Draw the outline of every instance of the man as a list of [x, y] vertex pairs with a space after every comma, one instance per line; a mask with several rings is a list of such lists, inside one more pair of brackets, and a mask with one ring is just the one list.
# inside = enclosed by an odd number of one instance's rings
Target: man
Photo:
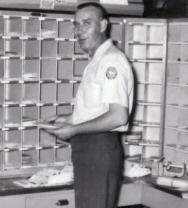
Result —
[[57, 115], [46, 120], [51, 122], [60, 123], [60, 128], [48, 131], [63, 140], [71, 139], [72, 153], [72, 158], [74, 169], [74, 183], [76, 208], [115, 208], [119, 189], [119, 184], [122, 167], [122, 156], [121, 145], [119, 139], [119, 132], [127, 131], [128, 127], [128, 120], [131, 112], [133, 99], [133, 77], [130, 65], [124, 54], [113, 45], [107, 34], [109, 24], [106, 12], [102, 6], [97, 3], [92, 2], [79, 5], [75, 14], [75, 33], [81, 48], [90, 54], [91, 60], [85, 69], [82, 80], [78, 90], [76, 101], [73, 113], [67, 116]]

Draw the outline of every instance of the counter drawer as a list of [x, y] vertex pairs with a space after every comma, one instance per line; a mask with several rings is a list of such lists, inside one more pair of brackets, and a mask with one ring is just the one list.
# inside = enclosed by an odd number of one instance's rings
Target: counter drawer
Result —
[[44, 194], [46, 195], [41, 195], [41, 193], [37, 195], [34, 195], [30, 197], [26, 197], [26, 208], [63, 208], [75, 208], [74, 196], [74, 192], [73, 191], [69, 192], [61, 191], [62, 192], [49, 193], [49, 192]]

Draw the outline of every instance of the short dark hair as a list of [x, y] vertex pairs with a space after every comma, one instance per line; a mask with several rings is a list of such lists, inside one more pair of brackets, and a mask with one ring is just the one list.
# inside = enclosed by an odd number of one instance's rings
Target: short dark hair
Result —
[[77, 6], [77, 10], [82, 9], [88, 7], [93, 7], [97, 9], [100, 13], [101, 14], [101, 18], [104, 19], [109, 20], [107, 12], [104, 7], [100, 4], [96, 2], [84, 2], [86, 3], [82, 3]]
[[105, 8], [100, 4], [96, 2], [84, 2], [86, 3], [82, 3], [77, 6], [77, 10], [84, 9], [82, 8], [92, 7], [96, 8], [99, 12], [101, 16], [102, 21], [103, 19], [107, 20], [108, 24], [106, 30], [106, 35], [108, 39], [110, 37], [111, 27], [110, 23], [109, 22], [109, 17], [107, 12]]

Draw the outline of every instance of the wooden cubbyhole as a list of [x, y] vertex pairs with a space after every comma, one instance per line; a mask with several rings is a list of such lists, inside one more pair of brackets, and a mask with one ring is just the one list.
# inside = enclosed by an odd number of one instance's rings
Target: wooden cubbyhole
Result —
[[10, 170], [17, 169], [21, 168], [21, 151], [17, 150], [13, 150], [15, 151], [10, 151], [4, 152], [4, 159], [5, 157], [4, 166], [4, 170], [8, 170], [6, 171]]
[[4, 169], [4, 152], [0, 150], [0, 171], [3, 171]]
[[146, 50], [147, 56], [146, 54], [146, 59], [151, 59], [156, 60], [154, 59], [161, 61], [162, 61], [163, 57], [163, 47], [164, 49], [163, 45], [148, 45], [147, 48], [147, 52]]
[[4, 120], [5, 118], [5, 123], [10, 124], [8, 123], [21, 124], [21, 108], [19, 107], [8, 107], [6, 108], [5, 109], [5, 115]]
[[154, 43], [163, 44], [165, 35], [166, 35], [165, 32], [165, 24], [160, 26], [155, 26], [153, 25], [152, 27], [152, 25], [148, 27], [149, 32], [148, 36], [148, 40], [150, 43]]
[[176, 151], [176, 163], [179, 164], [186, 164], [187, 167], [188, 163], [188, 148], [186, 148], [185, 152], [180, 151]]
[[51, 116], [57, 115], [56, 114], [56, 107], [54, 106], [43, 106], [41, 107], [40, 108], [40, 119], [43, 120]]
[[26, 58], [39, 58], [40, 56], [40, 41], [38, 40], [28, 40], [24, 41], [24, 49], [25, 49], [24, 53]]
[[30, 59], [32, 60], [24, 60], [24, 70], [22, 75], [24, 79], [26, 76], [26, 80], [28, 76], [28, 78], [39, 79], [39, 77], [40, 71], [39, 73], [40, 65], [40, 61], [38, 60], [34, 60]]
[[123, 28], [121, 22], [113, 23], [112, 21], [111, 26], [111, 39], [114, 41], [121, 41], [122, 39], [122, 33], [123, 35], [122, 30]]
[[168, 107], [166, 108], [165, 123], [166, 127], [173, 127], [177, 128], [178, 126], [179, 113], [179, 109], [177, 108], [172, 107]]
[[63, 41], [59, 41], [58, 44], [58, 56], [68, 56], [66, 55], [72, 56], [74, 53], [74, 42], [70, 41], [65, 41], [67, 42]]
[[146, 102], [147, 102], [145, 99], [144, 92], [145, 94], [145, 86], [142, 84], [136, 84], [138, 85], [134, 88], [136, 88], [135, 91], [135, 100]]
[[61, 80], [61, 79], [65, 79], [72, 80], [73, 78], [73, 61], [71, 60], [60, 60], [62, 61], [58, 61], [58, 76], [57, 78]]
[[181, 146], [186, 146], [187, 148], [187, 152], [188, 150], [188, 138], [187, 140], [188, 136], [188, 131], [186, 132], [178, 132], [178, 144]]
[[18, 36], [22, 34], [23, 27], [22, 26], [22, 21], [21, 17], [12, 16], [12, 17], [7, 18], [9, 19], [5, 19], [5, 35], [8, 36]]
[[178, 22], [177, 24], [173, 24], [175, 25], [171, 24], [169, 26], [169, 42], [181, 42], [183, 43], [188, 41], [188, 38], [186, 34], [187, 34], [188, 30], [188, 25], [184, 24], [181, 24], [181, 22], [178, 26]]
[[174, 129], [171, 129], [167, 128], [167, 125], [165, 129], [164, 140], [164, 144], [166, 145], [173, 144], [177, 144], [179, 135], [178, 131]]
[[85, 52], [81, 49], [79, 44], [77, 40], [74, 45], [74, 54], [86, 54], [86, 52]]
[[4, 74], [5, 76], [4, 71], [4, 67], [5, 61], [4, 60], [0, 60], [0, 79], [4, 79]]
[[56, 58], [57, 54], [57, 42], [54, 40], [43, 40], [41, 44], [41, 51], [42, 57], [47, 58]]
[[73, 94], [73, 84], [69, 83], [61, 83], [63, 84], [58, 84], [57, 94], [57, 98], [58, 102], [66, 102], [70, 103], [72, 102]]
[[88, 60], [75, 60], [74, 65], [74, 76], [82, 76], [85, 68], [87, 66], [88, 62]]
[[4, 54], [4, 41], [3, 38], [2, 40], [0, 36], [0, 55], [3, 56]]
[[54, 83], [47, 83], [45, 84], [41, 84], [41, 102], [44, 103], [55, 103], [56, 101], [56, 84]]
[[6, 98], [5, 99], [6, 96], [5, 95], [4, 88], [5, 90], [5, 85], [0, 83], [0, 104], [3, 104]]
[[154, 141], [159, 142], [160, 134], [160, 128], [154, 127], [145, 127], [147, 128], [143, 128], [143, 139], [147, 141], [150, 140], [150, 141]]
[[181, 42], [181, 34], [182, 36], [181, 32], [182, 26], [180, 25], [175, 25], [169, 24], [169, 31], [168, 36], [170, 44], [172, 41], [172, 43], [177, 42]]
[[4, 149], [3, 148], [4, 142], [4, 131], [0, 131], [0, 150]]
[[176, 62], [181, 61], [181, 45], [177, 44], [176, 46], [175, 44], [173, 45], [169, 44], [168, 47], [168, 52], [167, 57], [168, 55], [167, 59], [168, 57], [168, 61], [172, 61]]
[[23, 115], [22, 120], [24, 117], [29, 119], [36, 120], [37, 122], [39, 115], [39, 107], [37, 106], [26, 106], [28, 107], [23, 107], [22, 112], [22, 117]]
[[188, 44], [183, 44], [181, 50], [181, 61], [184, 61], [188, 63]]
[[[4, 122], [4, 114], [5, 108], [4, 107], [0, 107], [0, 127], [2, 127]], [[0, 136], [0, 138], [1, 138], [1, 137]]]
[[32, 18], [29, 19], [24, 21], [24, 35], [30, 37], [39, 37], [40, 35], [40, 21], [37, 19], [30, 19]]
[[181, 30], [181, 41], [183, 42], [187, 42], [188, 40], [187, 33], [188, 35], [188, 24], [186, 25], [182, 25]]
[[144, 82], [145, 80], [145, 74], [146, 68], [146, 64], [144, 63], [133, 62], [133, 71], [134, 75], [135, 83], [138, 82]]
[[181, 64], [180, 69], [180, 84], [184, 85], [188, 85], [188, 64]]
[[148, 80], [146, 80], [152, 83], [155, 83], [162, 84], [163, 68], [163, 67], [162, 63], [148, 63]]
[[73, 39], [74, 37], [74, 26], [72, 22], [70, 21], [71, 22], [61, 21], [63, 22], [59, 22], [58, 29], [59, 27], [58, 33], [58, 37], [60, 38]]
[[176, 150], [172, 149], [168, 147], [165, 147], [164, 155], [165, 161], [169, 161], [176, 164], [177, 163], [179, 162], [176, 160]]
[[169, 83], [173, 83], [178, 84], [180, 81], [180, 66], [181, 68], [180, 64], [170, 63], [169, 63], [167, 67], [167, 82]]
[[21, 96], [22, 98], [21, 93], [21, 88], [22, 88], [21, 84], [16, 84], [18, 83], [14, 84], [13, 83], [11, 84], [6, 84], [5, 87], [5, 94], [6, 92], [5, 96], [5, 100], [9, 100], [14, 101], [17, 103], [20, 103], [21, 101]]
[[34, 147], [38, 147], [39, 145], [39, 132], [37, 128], [33, 129], [27, 129], [23, 130], [23, 134], [22, 147], [30, 148]]
[[41, 71], [40, 76], [41, 74], [41, 79], [56, 79], [57, 77], [57, 73], [54, 66], [56, 66], [56, 60], [42, 60], [41, 63]]
[[161, 85], [147, 85], [147, 100], [145, 101], [156, 103], [161, 103]]
[[5, 26], [4, 22], [4, 18], [2, 17], [0, 17], [0, 35], [3, 36], [4, 34], [4, 26], [5, 28], [4, 24]]
[[144, 111], [144, 106], [136, 105], [136, 106], [133, 113], [133, 120], [136, 121], [143, 121]]
[[46, 132], [45, 130], [41, 129], [40, 132], [40, 137], [39, 146], [43, 148], [44, 149], [50, 149], [54, 147], [56, 143], [56, 137], [53, 135]]
[[143, 150], [142, 157], [143, 159], [147, 159], [151, 157], [158, 157], [159, 155], [159, 148], [158, 147], [150, 146], [143, 146]]
[[157, 45], [158, 46], [154, 45], [136, 44], [132, 45], [133, 44], [129, 45], [129, 51], [128, 49], [129, 58], [132, 59], [151, 60], [152, 61], [162, 61], [163, 55], [163, 46]]
[[181, 86], [180, 86], [179, 90], [179, 94], [176, 98], [176, 99], [179, 98], [178, 101], [179, 99], [179, 104], [180, 106], [188, 108], [188, 85], [187, 87]]
[[10, 40], [5, 40], [5, 56], [9, 56], [13, 58], [16, 57], [18, 57], [23, 56], [22, 45], [22, 40], [18, 39], [12, 39]]
[[27, 83], [23, 85], [23, 100], [30, 101], [32, 101], [34, 103], [39, 102], [39, 94], [40, 92], [39, 83]]
[[146, 106], [145, 109], [145, 113], [144, 111], [145, 117], [145, 122], [150, 123], [160, 123], [160, 106]]
[[56, 149], [55, 156], [55, 162], [70, 161], [71, 161], [71, 148], [67, 147], [68, 148], [60, 148]]
[[21, 79], [22, 77], [22, 61], [20, 60], [14, 59], [16, 60], [5, 60], [5, 79]]
[[177, 86], [167, 85], [166, 94], [166, 104], [169, 105], [173, 105], [178, 106], [179, 104], [179, 99], [177, 99], [180, 95], [180, 88]]
[[50, 37], [54, 38], [57, 37], [57, 27], [58, 23], [57, 23], [56, 19], [48, 19], [41, 21], [41, 36], [45, 38], [52, 38]]
[[145, 60], [147, 58], [146, 53], [146, 47], [147, 49], [146, 45], [129, 45], [128, 53], [128, 57], [131, 59], [143, 59]]
[[181, 129], [187, 130], [187, 136], [188, 134], [188, 118], [187, 120], [188, 116], [188, 106], [187, 109], [179, 109], [179, 115], [178, 119], [179, 117], [178, 123], [178, 127]]
[[54, 164], [55, 160], [55, 151], [52, 147], [51, 149], [45, 149], [39, 150], [39, 166], [44, 164], [51, 165], [49, 164]]
[[4, 136], [4, 147], [6, 147], [8, 149], [20, 148], [21, 146], [22, 141], [21, 140], [21, 130], [11, 130], [9, 131], [5, 131]]
[[61, 114], [65, 115], [73, 113], [72, 112], [72, 105], [65, 105], [63, 106], [58, 106], [57, 109], [57, 114], [59, 115], [63, 115]]
[[134, 25], [130, 25], [128, 29], [129, 30], [128, 37], [128, 41], [139, 42], [146, 42], [147, 38], [147, 28], [146, 26], [133, 24]]
[[32, 150], [22, 151], [22, 156], [21, 154], [22, 158], [22, 167], [26, 166], [31, 167], [29, 166], [33, 167], [31, 166], [37, 166], [38, 164], [38, 159], [39, 157], [38, 150], [34, 149], [30, 149]]
[[134, 156], [137, 155], [141, 155], [142, 153], [142, 147], [141, 146], [131, 145], [124, 145], [124, 154], [125, 158], [128, 157]]

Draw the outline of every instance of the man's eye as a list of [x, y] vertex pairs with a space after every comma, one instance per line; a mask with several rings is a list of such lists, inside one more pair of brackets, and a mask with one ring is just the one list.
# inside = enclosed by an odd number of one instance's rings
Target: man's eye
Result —
[[84, 26], [89, 26], [90, 24], [90, 22], [84, 22]]
[[77, 22], [73, 22], [74, 27], [78, 27], [79, 25]]

